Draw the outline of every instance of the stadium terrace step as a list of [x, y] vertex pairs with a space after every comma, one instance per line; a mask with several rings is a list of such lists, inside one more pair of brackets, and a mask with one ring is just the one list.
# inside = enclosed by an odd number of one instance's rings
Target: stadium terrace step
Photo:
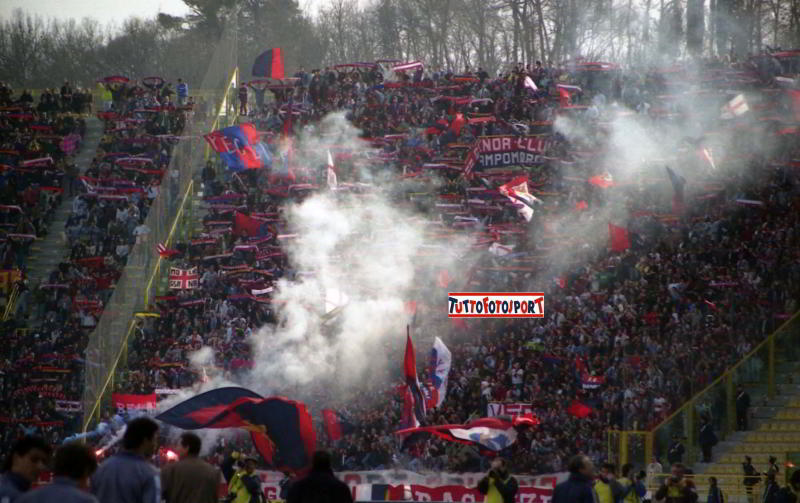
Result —
[[[72, 197], [65, 197], [55, 212], [54, 218], [49, 227], [47, 235], [44, 239], [37, 241], [34, 252], [28, 260], [28, 275], [29, 285], [32, 287], [47, 279], [48, 275], [57, 267], [58, 263], [62, 261], [67, 251], [65, 233], [65, 224], [71, 212], [72, 202]], [[103, 133], [103, 124], [99, 119], [92, 115], [87, 118], [87, 128], [85, 137], [75, 161], [82, 174], [88, 168], [95, 154]]]

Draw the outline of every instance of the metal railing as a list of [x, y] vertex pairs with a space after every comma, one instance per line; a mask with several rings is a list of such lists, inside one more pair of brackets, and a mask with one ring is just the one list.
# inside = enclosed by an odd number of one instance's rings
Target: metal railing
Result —
[[19, 297], [19, 287], [15, 284], [12, 289], [8, 297], [2, 316], [2, 321], [4, 322], [10, 319], [16, 309], [16, 303]]
[[[218, 120], [220, 106], [215, 106], [217, 113], [194, 115], [182, 133], [185, 138], [174, 146], [168, 170], [161, 183], [159, 192], [148, 211], [145, 223], [151, 230], [146, 239], [133, 246], [121, 275], [89, 340], [86, 351], [85, 382], [83, 398], [84, 416], [83, 431], [87, 431], [110, 407], [110, 397], [118, 367], [124, 367], [127, 357], [128, 342], [135, 326], [135, 313], [154, 310], [153, 302], [159, 291], [159, 278], [164, 269], [161, 259], [156, 252], [156, 245], [160, 243], [168, 246], [174, 238], [177, 229], [187, 230], [192, 216], [194, 179], [203, 167], [205, 141], [203, 137]], [[229, 87], [234, 75], [238, 75], [236, 63], [236, 41], [235, 30], [226, 30], [212, 57], [201, 89], [213, 90], [213, 105], [228, 102]]]
[[700, 418], [707, 417], [721, 441], [737, 430], [736, 397], [735, 389], [740, 384], [746, 387], [764, 387], [769, 398], [773, 398], [777, 395], [776, 368], [779, 358], [783, 361], [797, 361], [800, 354], [800, 313], [799, 311], [740, 360], [649, 431], [625, 431], [609, 430], [607, 434], [609, 459], [616, 461], [620, 465], [631, 462], [644, 466], [656, 455], [663, 459], [667, 451], [671, 440], [676, 437], [681, 439], [686, 449], [684, 460], [690, 465], [699, 459], [700, 446], [698, 440]]

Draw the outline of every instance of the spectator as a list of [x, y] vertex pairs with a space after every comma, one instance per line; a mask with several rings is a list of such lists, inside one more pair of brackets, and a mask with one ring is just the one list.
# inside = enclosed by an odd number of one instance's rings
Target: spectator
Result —
[[703, 456], [703, 463], [710, 463], [712, 460], [712, 449], [718, 442], [717, 437], [713, 430], [712, 424], [707, 416], [703, 416], [699, 432], [699, 443], [701, 447]]
[[569, 476], [568, 480], [562, 482], [555, 487], [553, 494], [552, 503], [595, 503], [595, 498], [593, 486], [594, 472], [594, 467], [592, 462], [586, 455], [576, 455], [570, 459], [568, 464]]
[[[222, 468], [222, 472], [228, 483], [228, 500], [232, 503], [261, 503], [264, 497], [261, 487], [260, 479], [255, 472], [257, 461], [254, 457], [241, 455], [237, 452], [235, 452], [223, 462]], [[234, 471], [233, 467], [236, 460], [239, 460], [243, 466], [241, 469]]]
[[685, 452], [685, 449], [681, 441], [680, 437], [676, 435], [673, 438], [673, 440], [668, 449], [667, 458], [668, 463], [671, 465], [682, 463], [683, 456]]
[[217, 503], [219, 488], [221, 481], [221, 474], [219, 470], [199, 458], [202, 443], [200, 437], [193, 433], [187, 432], [181, 435], [179, 445], [177, 449], [180, 458], [178, 462], [169, 464], [161, 469], [161, 480], [165, 503]]
[[776, 473], [770, 470], [767, 474], [766, 483], [763, 492], [762, 503], [779, 503], [779, 494], [781, 489], [776, 480]]
[[787, 485], [780, 489], [777, 499], [778, 503], [796, 503], [800, 502], [800, 470], [795, 470], [792, 474]]
[[32, 436], [25, 436], [17, 441], [12, 447], [4, 463], [2, 478], [0, 478], [0, 502], [7, 503], [15, 503], [31, 486], [38, 479], [40, 474], [46, 469], [52, 451], [50, 445], [41, 438]]
[[97, 499], [88, 491], [90, 478], [97, 468], [97, 462], [94, 451], [88, 446], [76, 443], [71, 443], [59, 447], [55, 452], [53, 464], [53, 478], [52, 482], [27, 493], [18, 499], [18, 503], [98, 503]]
[[660, 477], [663, 472], [663, 468], [661, 464], [656, 456], [654, 456], [651, 462], [647, 467], [647, 480], [646, 484], [648, 488], [652, 487], [661, 483]]
[[708, 492], [707, 503], [725, 503], [724, 495], [722, 491], [718, 486], [716, 477], [709, 477], [709, 487]]
[[103, 462], [91, 480], [92, 491], [101, 503], [161, 503], [161, 485], [158, 471], [148, 460], [156, 452], [158, 424], [150, 418], [141, 417], [131, 420], [127, 425], [122, 440], [123, 450]]
[[185, 106], [189, 95], [189, 91], [188, 84], [184, 82], [180, 77], [178, 83], [176, 87], [178, 102], [178, 106]]
[[698, 501], [698, 496], [694, 485], [692, 481], [684, 478], [685, 468], [682, 464], [678, 463], [672, 465], [671, 476], [667, 477], [655, 495], [655, 500], [664, 500], [665, 503], [694, 503]]
[[518, 483], [515, 477], [511, 476], [508, 470], [506, 461], [502, 458], [495, 458], [492, 461], [489, 473], [478, 483], [477, 488], [482, 494], [486, 495], [486, 503], [513, 503], [518, 489]]
[[593, 488], [597, 498], [598, 503], [615, 503], [621, 499], [623, 494], [623, 489], [620, 483], [616, 480], [615, 471], [615, 465], [608, 463], [604, 463], [601, 468], [598, 478], [595, 482]]
[[753, 486], [759, 483], [760, 478], [759, 478], [757, 470], [753, 467], [752, 462], [752, 458], [749, 456], [745, 456], [745, 461], [743, 464], [743, 471], [744, 475], [743, 484], [745, 486], [746, 492], [748, 496], [748, 500], [752, 501], [753, 490]]
[[750, 399], [749, 394], [745, 391], [741, 385], [737, 385], [736, 407], [737, 429], [739, 431], [744, 431], [748, 429], [748, 417], [750, 405]]
[[621, 487], [621, 494], [617, 501], [624, 503], [640, 503], [646, 494], [647, 490], [643, 482], [646, 477], [645, 471], [641, 471], [634, 476], [631, 472], [633, 469], [633, 465], [629, 463], [622, 466], [622, 476], [618, 481]]
[[352, 503], [353, 499], [351, 492], [347, 485], [336, 478], [332, 470], [330, 453], [323, 451], [316, 451], [313, 456], [311, 471], [308, 476], [294, 483], [289, 491], [287, 503], [300, 503], [324, 500], [330, 503]]

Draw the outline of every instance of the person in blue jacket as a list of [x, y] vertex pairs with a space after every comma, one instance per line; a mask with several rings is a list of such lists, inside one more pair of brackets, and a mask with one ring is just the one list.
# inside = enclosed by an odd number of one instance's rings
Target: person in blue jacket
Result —
[[60, 446], [54, 455], [53, 470], [53, 481], [23, 495], [16, 503], [98, 503], [98, 501], [88, 490], [90, 478], [97, 468], [97, 460], [94, 452], [90, 447], [77, 443], [70, 443]]
[[570, 459], [568, 466], [570, 474], [567, 480], [557, 485], [553, 493], [552, 503], [594, 503], [593, 483], [595, 475], [593, 462], [586, 455], [577, 455]]

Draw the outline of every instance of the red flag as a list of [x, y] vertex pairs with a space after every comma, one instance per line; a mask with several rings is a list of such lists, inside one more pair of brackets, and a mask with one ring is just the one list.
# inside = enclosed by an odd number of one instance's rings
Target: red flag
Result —
[[323, 413], [324, 426], [330, 440], [336, 442], [342, 438], [342, 433], [336, 412], [330, 409], [323, 409], [322, 413]]
[[593, 409], [577, 400], [573, 400], [567, 411], [569, 414], [579, 418], [584, 418], [589, 416], [593, 411]]
[[589, 178], [588, 182], [598, 187], [603, 188], [607, 188], [613, 186], [614, 184], [612, 176], [608, 172], [607, 174], [594, 176]]
[[254, 237], [267, 234], [265, 221], [237, 212], [235, 213], [234, 228], [234, 235], [242, 235], [250, 237]]
[[457, 113], [455, 117], [450, 126], [450, 129], [458, 136], [460, 133], [461, 129], [466, 122], [466, 120], [461, 113]]
[[407, 301], [405, 304], [405, 311], [409, 314], [416, 314], [417, 310], [417, 301]]
[[588, 208], [588, 204], [586, 201], [582, 200], [575, 204], [575, 210], [578, 211], [587, 210]]
[[571, 102], [571, 97], [569, 91], [558, 86], [559, 99], [561, 107], [565, 107], [570, 106]]
[[415, 427], [422, 424], [425, 414], [425, 403], [420, 384], [417, 376], [415, 352], [410, 334], [407, 334], [407, 342], [404, 360], [404, 374], [407, 387], [406, 402], [410, 400], [413, 411], [412, 419]]
[[609, 222], [608, 226], [611, 244], [611, 250], [615, 252], [621, 252], [629, 249], [631, 246], [628, 229], [614, 225]]

